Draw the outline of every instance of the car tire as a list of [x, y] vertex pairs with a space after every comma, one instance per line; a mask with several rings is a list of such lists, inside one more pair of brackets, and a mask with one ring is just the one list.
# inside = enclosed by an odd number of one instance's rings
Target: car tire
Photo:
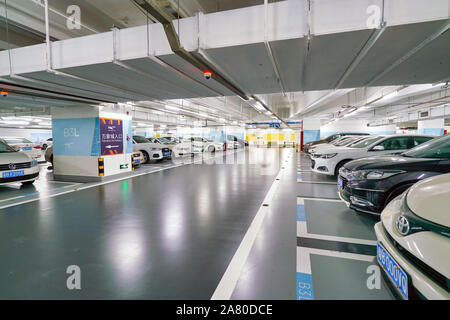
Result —
[[396, 197], [401, 194], [406, 190], [414, 184], [412, 183], [410, 184], [406, 184], [398, 187], [393, 190], [390, 193], [387, 197], [385, 202], [384, 206], [385, 208], [388, 204], [390, 202]]
[[337, 164], [335, 168], [335, 172], [334, 174], [336, 178], [339, 174], [339, 169], [346, 164], [346, 163], [352, 161], [350, 160], [343, 160]]
[[215, 147], [213, 146], [209, 146], [208, 148], [208, 152], [213, 153], [215, 152]]
[[143, 161], [142, 163], [146, 164], [148, 163], [150, 159], [149, 155], [146, 151], [142, 150], [141, 151], [143, 155]]
[[42, 147], [42, 150], [46, 150], [48, 146], [46, 145], [48, 144], [44, 144]]

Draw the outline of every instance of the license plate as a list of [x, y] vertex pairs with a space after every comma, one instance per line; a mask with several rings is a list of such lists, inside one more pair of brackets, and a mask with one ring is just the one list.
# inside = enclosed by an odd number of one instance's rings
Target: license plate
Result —
[[30, 151], [33, 149], [30, 147], [23, 147], [22, 150], [25, 151]]
[[2, 174], [2, 178], [9, 178], [21, 176], [24, 176], [24, 170], [20, 170], [20, 171], [3, 172]]
[[170, 152], [164, 152], [164, 156], [169, 156], [170, 154]]
[[140, 160], [136, 159], [138, 160], [134, 160], [134, 164], [140, 164]]
[[406, 273], [400, 268], [398, 264], [383, 247], [379, 241], [377, 247], [377, 259], [379, 263], [405, 299], [408, 299], [408, 279]]
[[343, 181], [341, 177], [340, 178], [339, 176], [337, 181], [340, 188], [343, 189]]

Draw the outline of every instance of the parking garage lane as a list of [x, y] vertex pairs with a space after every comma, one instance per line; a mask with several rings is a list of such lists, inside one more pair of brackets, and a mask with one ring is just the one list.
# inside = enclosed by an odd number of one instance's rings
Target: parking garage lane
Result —
[[[136, 177], [4, 209], [0, 213], [0, 298], [56, 298], [60, 299], [85, 298], [209, 299], [214, 291], [272, 183], [277, 172], [270, 174], [260, 165], [247, 164], [212, 164], [187, 165]], [[82, 276], [81, 290], [68, 290], [66, 286], [67, 268], [71, 265], [80, 266]], [[279, 150], [264, 150], [266, 154]]]

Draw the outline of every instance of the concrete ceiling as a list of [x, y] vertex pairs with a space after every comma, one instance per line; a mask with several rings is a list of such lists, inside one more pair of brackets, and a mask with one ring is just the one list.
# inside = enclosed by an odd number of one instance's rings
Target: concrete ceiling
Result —
[[[287, 39], [280, 41], [269, 41], [286, 94], [281, 93], [282, 89], [266, 46], [261, 42], [205, 49], [206, 53], [216, 65], [228, 75], [230, 79], [247, 93], [258, 95], [275, 112], [282, 114], [286, 119], [300, 113], [315, 101], [312, 97], [322, 96], [336, 89], [336, 85], [370, 38], [373, 30], [359, 30], [331, 34], [313, 35], [308, 47], [306, 38]], [[205, 103], [213, 107], [221, 104], [220, 96], [228, 96], [231, 106], [241, 106], [242, 102], [228, 89], [213, 81], [206, 82], [201, 72], [177, 56], [171, 54], [158, 56], [161, 61], [189, 75], [190, 80], [149, 59], [144, 58], [130, 59], [126, 61], [130, 66], [149, 75], [141, 75], [110, 62], [60, 69], [64, 72], [87, 80], [61, 76], [46, 72], [35, 72], [22, 75], [38, 81], [42, 88], [52, 89], [56, 85], [72, 94], [85, 94], [92, 98], [113, 101], [133, 101], [183, 99]], [[385, 74], [383, 72], [422, 43], [447, 21], [441, 20], [403, 25], [388, 26], [374, 45], [344, 81], [341, 88], [348, 88], [353, 92], [360, 93], [356, 87], [363, 87], [368, 84], [374, 87], [438, 82], [450, 76], [450, 32], [444, 33]], [[145, 15], [132, 1], [109, 0], [107, 7], [103, 2], [92, 0], [76, 0], [82, 11], [84, 29], [72, 32], [64, 30], [64, 19], [56, 14], [52, 15], [52, 36], [63, 39], [88, 34], [108, 31], [113, 25], [122, 28], [142, 25], [148, 21]], [[264, 0], [183, 0], [181, 5], [184, 12], [192, 15], [197, 9], [207, 13], [240, 8], [262, 4]], [[43, 42], [42, 28], [34, 28], [32, 32], [20, 27], [20, 21], [10, 29], [10, 40], [14, 46]], [[331, 114], [342, 105], [354, 101], [347, 96], [337, 94], [314, 106], [309, 112], [314, 110], [315, 114]], [[31, 1], [7, 1], [12, 7], [19, 8], [24, 15], [32, 15]], [[50, 6], [56, 12], [64, 13], [68, 5], [75, 3], [71, 0], [49, 0]], [[253, 119], [265, 119], [246, 104], [245, 108], [250, 111], [242, 114]], [[10, 102], [0, 105], [10, 107], [20, 102], [25, 106], [30, 102], [25, 100]], [[233, 108], [223, 107], [230, 117], [237, 115]], [[23, 84], [30, 84], [30, 80], [4, 78]], [[0, 27], [0, 46], [4, 46], [6, 39]], [[178, 1], [169, 1], [173, 7]]]

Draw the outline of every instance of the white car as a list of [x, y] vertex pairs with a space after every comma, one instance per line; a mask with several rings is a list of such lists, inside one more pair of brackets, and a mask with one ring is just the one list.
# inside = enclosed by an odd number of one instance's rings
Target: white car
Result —
[[139, 167], [144, 161], [144, 156], [142, 152], [140, 151], [134, 151], [133, 154], [133, 164], [135, 167]]
[[219, 151], [223, 151], [224, 147], [223, 143], [217, 142], [215, 142], [209, 139], [202, 137], [192, 137], [187, 139], [188, 143], [190, 140], [192, 147], [192, 153], [211, 152]]
[[143, 155], [142, 163], [147, 163], [151, 160], [163, 160], [165, 151], [168, 155], [171, 151], [168, 149], [164, 151], [161, 144], [152, 142], [148, 139], [142, 136], [134, 135], [133, 138], [133, 151], [141, 151]]
[[367, 138], [369, 136], [343, 136], [329, 143], [320, 144], [310, 147], [310, 152], [309, 154], [310, 156], [315, 153], [322, 153], [325, 151], [334, 147], [343, 147], [348, 146], [359, 141], [361, 141]]
[[[319, 153], [314, 153], [311, 158], [312, 164], [312, 170], [317, 173], [333, 176], [333, 175], [337, 176], [341, 167], [349, 161], [361, 158], [372, 157], [390, 154], [399, 154], [417, 145], [418, 144], [414, 141], [416, 137], [423, 137], [432, 138], [432, 136], [418, 135], [388, 135], [384, 136], [380, 135], [378, 136], [371, 136], [365, 139], [345, 147], [336, 147], [328, 149]], [[426, 141], [424, 138], [421, 143]]]
[[17, 137], [2, 137], [2, 138], [6, 144], [7, 144], [17, 151], [23, 152], [32, 158], [40, 158], [41, 156], [41, 149], [40, 145], [36, 145], [31, 141], [25, 138]]
[[378, 243], [377, 248], [377, 260], [381, 267], [400, 297], [407, 299], [417, 298], [450, 300], [450, 272], [450, 174], [444, 174], [423, 180], [415, 184], [407, 191], [390, 202], [383, 211], [381, 215], [381, 221], [375, 225], [375, 231]]
[[54, 139], [50, 138], [48, 139], [47, 139], [43, 141], [41, 141], [40, 146], [42, 150], [46, 150], [48, 147], [52, 146], [53, 140]]
[[14, 182], [20, 182], [24, 185], [32, 184], [38, 178], [39, 174], [39, 170], [38, 161], [28, 156], [27, 154], [17, 151], [5, 143], [0, 140], [0, 184], [4, 184]]

